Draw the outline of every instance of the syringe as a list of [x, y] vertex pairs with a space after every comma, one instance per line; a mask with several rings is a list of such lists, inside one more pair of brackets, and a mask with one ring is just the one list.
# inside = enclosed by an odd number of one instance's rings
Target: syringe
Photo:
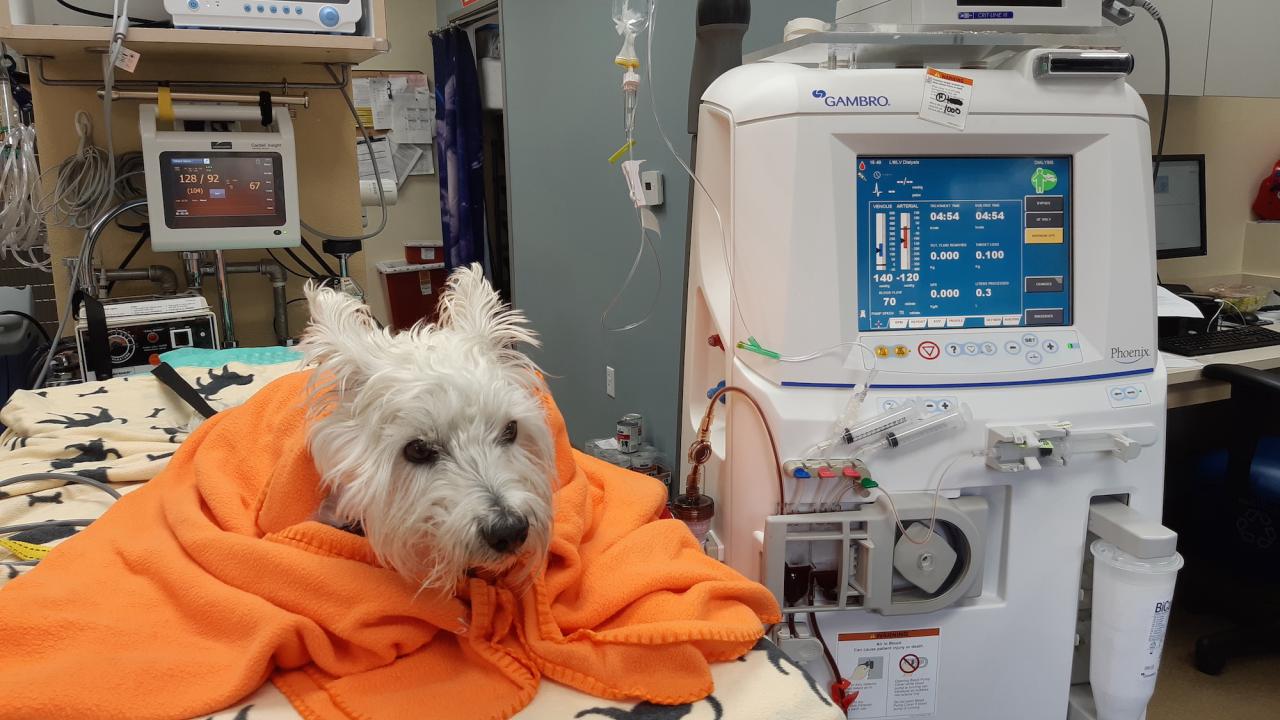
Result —
[[967, 422], [966, 416], [958, 409], [945, 413], [931, 416], [918, 423], [902, 429], [890, 432], [885, 435], [883, 448], [898, 449], [912, 445], [946, 432], [950, 430], [963, 428]]
[[900, 404], [883, 413], [844, 429], [841, 440], [847, 445], [852, 446], [856, 449], [876, 441], [884, 441], [888, 435], [895, 429], [906, 425], [920, 416], [915, 402], [908, 401]]

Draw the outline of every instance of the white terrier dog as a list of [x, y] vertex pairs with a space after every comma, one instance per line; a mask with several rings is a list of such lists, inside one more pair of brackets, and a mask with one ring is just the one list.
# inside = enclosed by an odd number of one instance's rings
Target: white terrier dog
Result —
[[523, 315], [505, 305], [476, 265], [453, 272], [440, 303], [439, 322], [396, 334], [377, 327], [367, 308], [349, 295], [322, 288], [307, 287], [311, 318], [301, 348], [316, 368], [308, 446], [329, 494], [318, 519], [334, 526], [361, 529], [382, 563], [424, 588], [450, 594], [469, 572], [492, 578], [504, 575], [519, 584], [543, 563], [551, 530], [554, 450], [541, 396], [546, 387], [533, 362], [516, 348], [516, 343], [538, 344]]

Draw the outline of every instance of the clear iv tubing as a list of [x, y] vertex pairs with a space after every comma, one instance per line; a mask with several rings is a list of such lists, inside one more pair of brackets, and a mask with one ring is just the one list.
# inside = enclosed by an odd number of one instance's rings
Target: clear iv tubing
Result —
[[[640, 227], [640, 240], [635, 257], [626, 278], [602, 313], [600, 321], [602, 330], [612, 333], [624, 333], [642, 326], [652, 318], [661, 294], [663, 283], [663, 274], [661, 258], [649, 235], [649, 230], [645, 225], [644, 216], [645, 208], [636, 208], [638, 223]], [[617, 328], [609, 327], [608, 317], [633, 281], [647, 247], [655, 260], [657, 279], [655, 290], [648, 310], [642, 319]], [[636, 93], [627, 91], [624, 122], [628, 149], [627, 154], [628, 161], [634, 161], [634, 139], [635, 117], [638, 105]], [[615, 20], [618, 20], [617, 11], [615, 6]], [[627, 23], [635, 28], [634, 22]]]
[[[0, 167], [0, 247], [4, 254], [14, 256], [21, 264], [34, 267], [43, 267], [29, 255], [39, 242], [41, 222], [35, 207], [38, 191], [38, 170], [34, 156], [35, 130], [31, 127], [15, 123], [9, 118], [5, 130], [6, 137], [3, 146], [6, 152], [3, 163]], [[22, 258], [22, 253], [28, 253], [29, 260]], [[7, 93], [8, 87], [6, 83], [2, 89]]]
[[[876, 487], [888, 503], [897, 525], [904, 538], [913, 545], [925, 545], [935, 533], [941, 494], [946, 476], [959, 460], [971, 457], [983, 457], [982, 451], [957, 453], [943, 464], [936, 477], [932, 509], [928, 526], [928, 530], [919, 541], [913, 538], [904, 525], [892, 498], [891, 494], [882, 487]], [[848, 491], [847, 488], [834, 502], [840, 502]]]
[[[719, 228], [722, 249], [726, 262], [729, 279], [729, 292], [740, 322], [748, 337], [754, 337], [740, 304], [734, 269], [734, 258], [730, 253], [722, 212], [707, 187], [677, 151], [665, 130], [658, 111], [653, 73], [653, 39], [656, 32], [656, 20], [657, 0], [650, 0], [646, 57], [646, 79], [650, 89], [652, 111], [659, 134], [671, 154], [707, 200], [713, 211]], [[857, 346], [872, 354], [872, 366], [866, 369], [871, 373], [875, 372], [875, 356], [864, 344], [856, 342], [844, 342], [809, 354], [797, 356], [780, 356], [776, 359], [781, 362], [794, 363], [807, 362], [846, 347]], [[870, 374], [864, 386], [869, 386]]]

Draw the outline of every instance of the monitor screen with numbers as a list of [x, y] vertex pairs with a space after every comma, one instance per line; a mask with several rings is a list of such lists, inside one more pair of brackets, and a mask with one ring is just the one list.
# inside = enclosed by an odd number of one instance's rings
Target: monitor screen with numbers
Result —
[[1059, 326], [1070, 325], [1072, 308], [1072, 170], [1071, 157], [862, 157], [858, 159], [857, 188], [859, 327], [861, 332], [912, 329]]
[[283, 226], [286, 222], [285, 204], [280, 194], [283, 188], [282, 163], [280, 154], [272, 152], [165, 152], [161, 154], [162, 189], [167, 226], [174, 228], [205, 228]]

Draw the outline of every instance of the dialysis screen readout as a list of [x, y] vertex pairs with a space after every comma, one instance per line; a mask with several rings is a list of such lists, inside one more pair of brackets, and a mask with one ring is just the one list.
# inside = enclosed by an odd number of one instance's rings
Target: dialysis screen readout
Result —
[[858, 212], [859, 331], [943, 328], [1063, 326], [1071, 324], [1072, 198], [1071, 158], [1067, 157], [860, 157], [857, 169]]
[[286, 221], [283, 199], [278, 192], [283, 185], [281, 156], [277, 153], [231, 152], [166, 152], [161, 154], [164, 205], [167, 225], [176, 228], [258, 227], [284, 225]]

